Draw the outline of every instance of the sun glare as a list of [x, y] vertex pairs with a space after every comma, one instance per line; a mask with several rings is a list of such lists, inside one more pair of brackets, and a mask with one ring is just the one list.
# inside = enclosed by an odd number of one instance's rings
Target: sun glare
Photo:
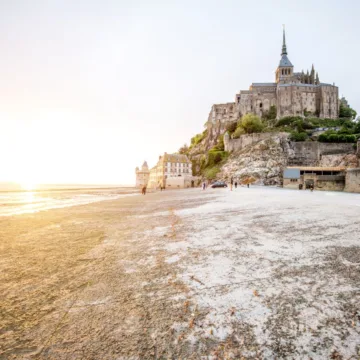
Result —
[[34, 183], [30, 182], [22, 182], [24, 183], [20, 183], [20, 185], [22, 189], [23, 190], [27, 191], [31, 191], [35, 189], [36, 187], [36, 185]]

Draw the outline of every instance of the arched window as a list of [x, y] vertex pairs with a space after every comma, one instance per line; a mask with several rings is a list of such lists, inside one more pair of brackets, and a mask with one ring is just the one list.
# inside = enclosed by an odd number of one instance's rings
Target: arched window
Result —
[[282, 69], [282, 75], [284, 75], [284, 69]]
[[263, 104], [261, 102], [260, 104], [260, 108], [262, 108]]

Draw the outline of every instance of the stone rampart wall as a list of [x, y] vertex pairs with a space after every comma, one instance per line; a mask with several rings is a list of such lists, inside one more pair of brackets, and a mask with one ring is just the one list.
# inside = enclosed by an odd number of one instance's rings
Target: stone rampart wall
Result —
[[349, 143], [330, 143], [312, 142], [290, 142], [290, 148], [293, 150], [289, 157], [289, 165], [296, 166], [296, 165], [309, 166], [315, 166], [320, 161], [322, 156], [329, 155], [347, 154], [351, 154], [356, 153], [354, 149], [353, 144]]
[[360, 193], [360, 168], [356, 168], [352, 169], [347, 169], [346, 175], [346, 179], [345, 184], [346, 182], [345, 191], [349, 192], [353, 192]]
[[329, 191], [342, 191], [344, 190], [345, 182], [343, 181], [317, 181], [315, 187], [316, 190]]
[[253, 145], [261, 141], [273, 138], [278, 139], [279, 137], [288, 138], [289, 134], [287, 133], [253, 133], [255, 134], [242, 135], [238, 138], [236, 139], [231, 139], [225, 136], [224, 135], [224, 139], [225, 151], [232, 152], [241, 150], [248, 146]]

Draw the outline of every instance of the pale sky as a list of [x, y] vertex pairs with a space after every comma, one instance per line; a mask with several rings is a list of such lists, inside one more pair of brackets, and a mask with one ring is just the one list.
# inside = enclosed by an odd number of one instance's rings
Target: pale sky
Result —
[[38, 0], [0, 0], [0, 181], [51, 183], [91, 183], [134, 184], [135, 178], [134, 169], [146, 160], [150, 166], [154, 166], [160, 154], [175, 152], [196, 133], [202, 132], [212, 104], [233, 101], [236, 93], [241, 89], [247, 89], [252, 82], [272, 82], [280, 58], [282, 35], [282, 24], [286, 24], [288, 55], [296, 71], [309, 69], [314, 64], [322, 82], [335, 83], [352, 106], [360, 113], [360, 99], [358, 95], [360, 80], [359, 70], [360, 2], [348, 0], [287, 1], [275, 0], [240, 1], [204, 1]]

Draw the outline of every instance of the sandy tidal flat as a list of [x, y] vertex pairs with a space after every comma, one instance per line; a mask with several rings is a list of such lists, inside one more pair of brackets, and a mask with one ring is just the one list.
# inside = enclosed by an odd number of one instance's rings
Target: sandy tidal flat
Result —
[[0, 309], [0, 359], [198, 359], [202, 356], [206, 359], [358, 359], [360, 355], [360, 196], [355, 194], [299, 191], [254, 187], [235, 190], [221, 189], [167, 191], [67, 208], [0, 218]]

